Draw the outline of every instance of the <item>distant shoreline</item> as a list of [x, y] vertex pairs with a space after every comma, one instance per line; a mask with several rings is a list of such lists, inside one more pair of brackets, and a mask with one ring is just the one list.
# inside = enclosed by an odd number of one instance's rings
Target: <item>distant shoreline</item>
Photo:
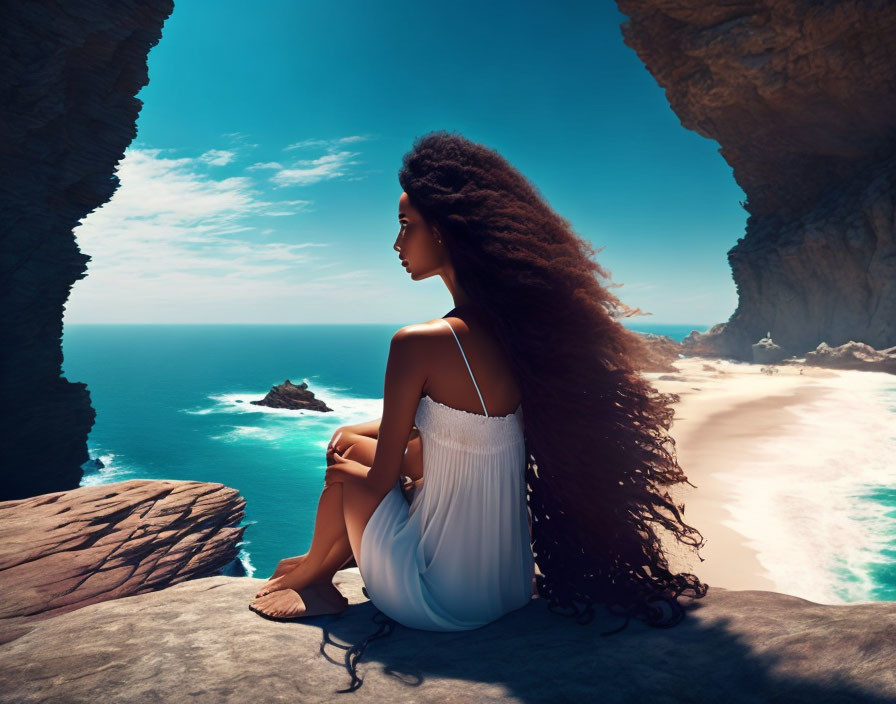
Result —
[[[705, 561], [669, 536], [663, 535], [673, 571], [691, 571], [707, 584], [738, 590], [752, 589], [782, 592], [824, 603], [843, 603], [825, 583], [825, 562], [836, 545], [802, 557], [815, 569], [800, 574], [802, 567], [797, 561], [791, 567], [780, 562], [789, 540], [795, 553], [806, 535], [799, 530], [817, 530], [820, 535], [837, 524], [827, 515], [799, 515], [799, 525], [786, 513], [799, 510], [801, 500], [813, 506], [798, 490], [803, 481], [806, 496], [816, 500], [835, 488], [834, 482], [824, 483], [825, 465], [838, 461], [824, 442], [823, 426], [830, 414], [836, 415], [844, 388], [860, 383], [855, 375], [866, 375], [862, 381], [896, 386], [893, 376], [882, 372], [844, 371], [818, 368], [781, 365], [775, 375], [762, 374], [760, 365], [718, 359], [693, 357], [674, 361], [678, 373], [645, 373], [659, 391], [681, 395], [670, 432], [676, 443], [678, 461], [694, 488], [684, 483], [670, 489], [676, 503], [685, 503], [684, 522], [700, 531], [707, 542], [699, 552]], [[856, 438], [861, 439], [864, 418], [845, 411], [839, 431], [848, 432], [850, 423], [856, 426]], [[810, 469], [805, 478], [798, 474], [814, 464], [819, 467], [817, 484]], [[758, 511], [770, 505], [769, 515], [778, 520], [765, 522]], [[855, 388], [855, 399], [862, 402], [863, 385]], [[837, 467], [831, 466], [828, 473], [837, 473]], [[896, 429], [896, 413], [891, 420]]]

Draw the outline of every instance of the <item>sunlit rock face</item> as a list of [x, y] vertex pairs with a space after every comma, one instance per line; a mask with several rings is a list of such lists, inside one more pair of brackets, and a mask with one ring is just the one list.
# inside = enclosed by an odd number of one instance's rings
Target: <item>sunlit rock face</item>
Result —
[[743, 0], [737, 3], [699, 0], [616, 0], [620, 10], [631, 19], [621, 26], [625, 43], [633, 48], [659, 83], [683, 126], [716, 141], [748, 200], [743, 204], [749, 214], [745, 234], [728, 253], [739, 296], [739, 306], [723, 329], [707, 340], [691, 342], [749, 361], [752, 345], [769, 332], [788, 354], [803, 354], [825, 341], [834, 347], [855, 339], [879, 349], [896, 345], [896, 242], [894, 212], [896, 164], [896, 3], [847, 0]]
[[172, 0], [121, 0], [99, 3], [38, 1], [5, 3], [0, 18], [0, 130], [2, 187], [0, 191], [0, 331], [0, 396], [4, 401], [0, 447], [0, 499], [15, 499], [77, 487], [82, 477], [81, 465], [88, 460], [86, 440], [95, 418], [86, 383], [73, 383], [61, 377], [63, 308], [74, 282], [84, 277], [89, 256], [79, 251], [72, 231], [86, 215], [109, 200], [119, 183], [113, 171], [136, 134], [136, 120], [143, 102], [134, 97], [148, 81], [147, 54], [160, 39], [163, 23], [173, 10]]
[[[0, 632], [0, 702], [29, 702], [315, 702], [350, 702], [410, 704], [481, 702], [516, 704], [523, 702], [688, 702], [836, 704], [880, 704], [896, 701], [894, 630], [896, 603], [820, 604], [790, 595], [762, 590], [732, 590], [711, 586], [703, 599], [680, 599], [686, 618], [673, 628], [652, 628], [633, 618], [627, 629], [604, 638], [598, 634], [620, 628], [626, 620], [597, 605], [594, 620], [584, 625], [569, 617], [572, 609], [548, 611], [547, 599], [538, 598], [484, 627], [467, 631], [436, 633], [389, 624], [362, 592], [363, 581], [357, 570], [339, 570], [332, 581], [350, 603], [339, 616], [311, 616], [284, 623], [260, 617], [247, 608], [264, 580], [225, 576], [191, 579], [161, 590], [94, 604], [49, 618], [19, 622], [15, 631]], [[346, 668], [350, 656], [360, 681], [355, 684]], [[363, 646], [361, 662], [348, 648]]]
[[218, 483], [169, 480], [131, 480], [39, 495], [19, 500], [0, 502], [0, 592], [11, 596], [0, 601], [0, 644], [4, 634], [30, 618], [42, 618], [76, 610], [95, 603], [161, 589], [183, 581], [218, 574], [236, 560], [245, 526], [241, 525], [246, 502], [237, 490]]

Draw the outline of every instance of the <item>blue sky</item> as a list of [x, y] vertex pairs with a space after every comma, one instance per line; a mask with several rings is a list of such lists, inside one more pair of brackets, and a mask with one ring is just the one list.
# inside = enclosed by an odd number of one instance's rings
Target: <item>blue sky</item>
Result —
[[76, 282], [65, 312], [65, 322], [272, 323], [410, 323], [443, 315], [453, 304], [440, 276], [412, 282], [391, 247], [397, 232], [398, 169], [415, 136], [446, 128], [495, 148], [532, 180], [552, 206], [598, 249], [623, 301], [653, 314], [626, 322], [710, 324], [727, 320], [738, 301], [725, 254], [743, 233], [747, 213], [738, 204], [746, 199], [713, 142], [684, 129], [637, 55], [623, 43], [619, 26], [625, 19], [612, 2], [379, 2], [216, 2], [178, 2], [149, 58], [150, 84], [143, 89], [137, 136], [118, 168], [122, 184], [109, 203], [87, 216], [75, 231], [81, 249], [91, 256], [87, 278]]

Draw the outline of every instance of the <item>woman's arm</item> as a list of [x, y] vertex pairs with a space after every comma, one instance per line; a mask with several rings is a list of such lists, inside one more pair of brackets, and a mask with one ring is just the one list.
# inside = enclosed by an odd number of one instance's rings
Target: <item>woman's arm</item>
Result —
[[[380, 426], [382, 418], [375, 420], [347, 426], [340, 428], [344, 432], [349, 432], [369, 438], [378, 439]], [[419, 436], [419, 432], [415, 426], [413, 426], [409, 437], [409, 441], [414, 439]]]
[[342, 427], [344, 431], [355, 433], [355, 434], [370, 438], [377, 439], [382, 418], [380, 418], [375, 420]]
[[382, 421], [377, 441], [374, 459], [367, 476], [367, 485], [383, 496], [395, 486], [399, 479], [410, 437], [414, 430], [414, 422], [426, 376], [426, 336], [415, 330], [416, 325], [401, 329], [393, 335], [386, 367]]
[[417, 433], [414, 422], [426, 376], [424, 346], [426, 337], [412, 332], [413, 326], [401, 329], [392, 336], [386, 368], [382, 419], [373, 422], [378, 426], [375, 453], [372, 464], [368, 467], [356, 461], [342, 457], [337, 449], [330, 448], [335, 461], [327, 467], [327, 484], [359, 481], [381, 497], [385, 496], [400, 480], [411, 436]]

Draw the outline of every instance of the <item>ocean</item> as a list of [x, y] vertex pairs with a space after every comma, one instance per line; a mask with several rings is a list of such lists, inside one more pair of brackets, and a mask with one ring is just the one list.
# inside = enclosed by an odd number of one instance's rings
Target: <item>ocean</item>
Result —
[[[215, 481], [237, 489], [247, 501], [244, 535], [234, 573], [267, 578], [281, 558], [306, 553], [311, 541], [317, 504], [323, 485], [326, 444], [338, 426], [379, 418], [382, 410], [383, 379], [390, 338], [401, 325], [110, 325], [70, 324], [63, 329], [64, 375], [69, 381], [87, 383], [97, 418], [88, 439], [88, 453], [106, 466], [85, 473], [82, 486], [137, 478]], [[843, 552], [833, 557], [839, 568], [829, 571], [829, 590], [839, 602], [896, 599], [896, 487], [870, 483], [868, 492], [852, 497], [850, 513], [822, 526], [840, 537], [830, 542]], [[295, 384], [303, 382], [335, 411], [331, 413], [301, 412], [272, 409], [249, 404], [288, 378]], [[680, 341], [693, 330], [705, 331], [710, 325], [626, 324], [635, 331], [663, 334]], [[854, 465], [862, 466], [862, 446], [877, 453], [867, 466], [880, 464], [880, 453], [894, 450], [896, 437], [877, 437], [848, 454]], [[875, 545], [851, 545], [845, 537], [867, 535], [867, 530], [846, 530], [857, 521], [874, 521]], [[896, 415], [896, 383], [894, 379], [889, 411]], [[854, 569], [860, 551], [864, 569]], [[777, 527], [785, 529], [786, 517], [778, 517]]]

